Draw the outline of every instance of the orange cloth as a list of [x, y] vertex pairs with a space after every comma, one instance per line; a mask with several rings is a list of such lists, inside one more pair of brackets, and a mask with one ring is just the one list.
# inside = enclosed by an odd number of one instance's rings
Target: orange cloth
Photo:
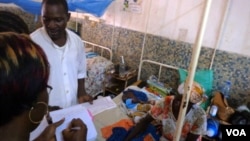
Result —
[[153, 137], [149, 134], [147, 134], [144, 138], [144, 140], [142, 141], [154, 141]]
[[106, 139], [110, 137], [112, 134], [112, 129], [115, 127], [122, 127], [126, 129], [127, 130], [129, 130], [133, 125], [134, 127], [134, 124], [132, 120], [128, 119], [121, 119], [121, 120], [111, 125], [109, 125], [105, 127], [101, 128], [102, 136], [102, 137]]
[[[134, 124], [132, 120], [128, 119], [121, 119], [121, 120], [111, 125], [109, 125], [105, 127], [101, 128], [102, 137], [106, 139], [110, 137], [112, 134], [112, 129], [115, 127], [122, 127], [126, 129], [127, 130], [129, 130], [133, 125], [134, 127]], [[149, 134], [144, 137], [144, 141], [154, 141], [153, 137]]]

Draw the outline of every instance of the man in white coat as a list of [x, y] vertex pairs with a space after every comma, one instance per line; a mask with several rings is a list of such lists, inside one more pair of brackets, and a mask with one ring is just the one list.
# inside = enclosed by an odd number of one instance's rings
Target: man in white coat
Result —
[[66, 28], [68, 22], [70, 18], [70, 14], [68, 10], [67, 0], [43, 0], [41, 13], [43, 26], [30, 34], [32, 40], [41, 46], [45, 52], [48, 58], [50, 65], [50, 75], [48, 83], [54, 88], [49, 95], [49, 106], [58, 106], [61, 108], [65, 108], [74, 105], [78, 103], [88, 102], [92, 103], [93, 99], [90, 95], [87, 94], [85, 90], [84, 79], [86, 76], [86, 62], [85, 49], [81, 38], [71, 31]]

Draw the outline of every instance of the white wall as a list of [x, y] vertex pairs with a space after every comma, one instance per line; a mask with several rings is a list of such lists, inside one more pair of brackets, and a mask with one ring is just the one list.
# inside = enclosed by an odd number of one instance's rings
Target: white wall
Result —
[[[108, 8], [104, 15], [101, 18], [108, 24], [129, 29], [166, 37], [171, 39], [194, 43], [202, 17], [205, 4], [205, 0], [136, 0], [141, 3], [142, 12], [140, 13], [136, 13], [125, 11], [123, 9], [124, 0], [115, 0]], [[236, 53], [248, 56], [250, 56], [250, 7], [249, 9], [250, 0], [212, 0], [212, 3], [207, 26], [203, 42], [203, 46], [213, 48], [219, 47], [218, 49]], [[221, 39], [220, 36], [220, 28], [221, 30]], [[225, 21], [223, 25], [223, 20]]]

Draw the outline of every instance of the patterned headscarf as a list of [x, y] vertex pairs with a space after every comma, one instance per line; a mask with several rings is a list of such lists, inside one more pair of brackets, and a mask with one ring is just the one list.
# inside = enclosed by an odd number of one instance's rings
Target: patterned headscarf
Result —
[[[203, 96], [204, 90], [199, 83], [195, 82], [194, 81], [191, 89], [191, 91], [189, 101], [192, 103], [198, 103], [202, 101], [203, 100]], [[178, 88], [178, 92], [181, 94], [184, 94], [184, 82], [180, 84]]]

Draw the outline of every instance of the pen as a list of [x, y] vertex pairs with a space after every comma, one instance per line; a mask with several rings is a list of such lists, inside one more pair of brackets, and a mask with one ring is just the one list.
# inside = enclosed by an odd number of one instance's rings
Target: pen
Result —
[[82, 128], [78, 126], [77, 127], [73, 127], [69, 130], [80, 130]]

